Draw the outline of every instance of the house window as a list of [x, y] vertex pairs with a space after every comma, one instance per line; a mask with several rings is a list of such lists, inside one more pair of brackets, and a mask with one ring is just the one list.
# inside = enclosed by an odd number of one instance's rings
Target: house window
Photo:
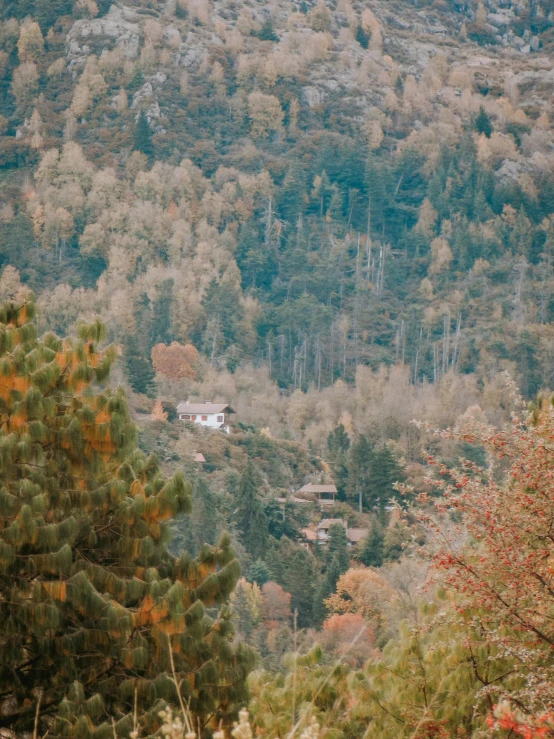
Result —
[[217, 422], [222, 423], [224, 422], [224, 417], [223, 415], [219, 415], [217, 418]]
[[183, 419], [186, 420], [190, 420], [190, 415], [185, 415], [180, 417]]
[[197, 417], [196, 415], [192, 415], [191, 418], [192, 421], [196, 421]]
[[206, 421], [208, 420], [208, 416], [206, 415], [202, 415], [201, 419], [202, 421]]

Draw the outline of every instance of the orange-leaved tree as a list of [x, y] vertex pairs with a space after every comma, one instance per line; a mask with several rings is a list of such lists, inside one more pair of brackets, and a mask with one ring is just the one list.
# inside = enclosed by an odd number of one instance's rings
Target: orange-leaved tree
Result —
[[238, 567], [227, 537], [216, 547], [205, 546], [196, 560], [185, 553], [176, 559], [167, 552], [170, 518], [190, 508], [190, 488], [179, 472], [169, 480], [162, 475], [156, 457], [146, 457], [136, 448], [135, 433], [123, 392], [103, 387], [116, 352], [110, 347], [100, 349], [104, 331], [100, 322], [81, 326], [78, 339], [62, 340], [51, 333], [37, 339], [34, 304], [31, 299], [20, 304], [10, 303], [0, 308], [0, 727], [15, 736], [28, 732], [73, 737], [129, 735], [136, 705], [143, 737], [159, 729], [162, 702], [178, 702], [170, 654], [182, 695], [200, 725], [229, 720], [243, 701], [250, 654], [231, 647], [232, 625], [225, 605], [208, 617], [203, 607], [223, 604], [238, 578]]
[[493, 659], [512, 665], [502, 676], [497, 674], [493, 685], [482, 678], [482, 690], [493, 695], [509, 698], [516, 709], [529, 716], [540, 716], [554, 708], [554, 409], [551, 403], [541, 402], [533, 414], [528, 412], [512, 385], [511, 392], [518, 408], [507, 427], [497, 430], [472, 420], [464, 429], [444, 432], [444, 436], [480, 444], [488, 454], [489, 462], [485, 470], [471, 461], [462, 461], [457, 469], [448, 469], [432, 458], [428, 460], [439, 472], [432, 482], [440, 494], [434, 502], [442, 519], [436, 526], [438, 546], [433, 559], [445, 584], [459, 594], [459, 608], [471, 621], [475, 629], [494, 649]]
[[196, 367], [199, 357], [198, 350], [191, 344], [183, 345], [174, 341], [169, 346], [161, 343], [157, 344], [153, 347], [151, 352], [152, 362], [155, 372], [174, 380], [188, 379], [195, 380], [197, 375]]

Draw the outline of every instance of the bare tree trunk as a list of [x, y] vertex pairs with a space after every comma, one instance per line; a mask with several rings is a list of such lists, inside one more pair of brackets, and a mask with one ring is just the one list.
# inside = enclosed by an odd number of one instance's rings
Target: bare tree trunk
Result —
[[213, 337], [212, 350], [210, 358], [210, 364], [213, 365], [216, 350], [217, 342], [217, 336], [219, 328], [219, 313], [216, 318], [216, 325], [214, 330]]
[[457, 317], [456, 331], [455, 336], [451, 362], [452, 368], [456, 371], [460, 351], [461, 335], [461, 312], [458, 312]]
[[271, 379], [272, 373], [272, 346], [270, 342], [268, 340], [267, 344], [268, 348], [268, 362], [269, 376]]
[[372, 253], [371, 230], [371, 197], [372, 196], [368, 195], [367, 227], [366, 239], [367, 259], [367, 279], [368, 285], [371, 281], [371, 259]]

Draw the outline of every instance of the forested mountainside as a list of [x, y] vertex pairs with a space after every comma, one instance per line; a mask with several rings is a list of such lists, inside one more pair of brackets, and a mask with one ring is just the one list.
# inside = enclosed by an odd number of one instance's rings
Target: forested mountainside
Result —
[[[4, 739], [147, 739], [367, 739], [554, 739], [553, 473], [554, 263], [554, 6], [550, 0], [317, 0], [128, 0], [0, 0], [0, 736]], [[207, 428], [209, 403], [221, 410], [222, 430]], [[187, 399], [202, 411], [176, 413]]]
[[[413, 383], [436, 382], [450, 370], [486, 377], [503, 368], [516, 376], [526, 397], [550, 384], [553, 349], [550, 323], [554, 309], [552, 271], [554, 189], [550, 111], [552, 88], [550, 3], [363, 2], [137, 2], [127, 5], [104, 2], [23, 0], [3, 3], [1, 34], [1, 259], [19, 272], [6, 272], [1, 290], [8, 296], [18, 278], [39, 294], [43, 325], [63, 333], [82, 315], [101, 313], [115, 342], [151, 367], [151, 348], [158, 343], [192, 343], [215, 367], [264, 366], [282, 388], [325, 387], [339, 378], [352, 380], [357, 366], [406, 365]], [[130, 381], [142, 393], [152, 373], [139, 362], [129, 362]]]

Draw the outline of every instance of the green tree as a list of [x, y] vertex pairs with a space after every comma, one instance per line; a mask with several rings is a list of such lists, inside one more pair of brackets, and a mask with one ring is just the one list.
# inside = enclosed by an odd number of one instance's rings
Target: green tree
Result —
[[326, 554], [326, 570], [316, 590], [314, 600], [313, 614], [316, 625], [321, 625], [325, 619], [327, 614], [324, 602], [336, 589], [336, 585], [341, 575], [349, 569], [350, 559], [348, 552], [348, 541], [346, 533], [346, 528], [341, 524], [334, 524], [329, 530]]
[[348, 488], [350, 497], [356, 500], [360, 513], [368, 504], [368, 500], [372, 468], [375, 462], [373, 447], [366, 436], [360, 436], [351, 449], [348, 458]]
[[328, 457], [333, 473], [333, 475], [340, 499], [344, 499], [346, 495], [348, 484], [348, 453], [350, 446], [350, 440], [343, 424], [339, 424], [329, 435], [327, 439]]
[[293, 158], [289, 166], [278, 196], [278, 206], [280, 214], [295, 228], [298, 218], [305, 211], [306, 181], [306, 176], [305, 169], [298, 160], [297, 158]]
[[133, 390], [138, 393], [153, 397], [155, 390], [154, 382], [155, 374], [150, 360], [148, 355], [144, 355], [140, 350], [136, 336], [130, 334], [126, 339], [124, 351], [125, 366], [128, 379]]
[[205, 314], [206, 322], [203, 338], [204, 349], [213, 359], [220, 352], [228, 348], [231, 344], [240, 343], [242, 335], [241, 326], [244, 311], [240, 303], [240, 290], [236, 288], [234, 284], [227, 282], [218, 283], [213, 279], [205, 293], [202, 302]]
[[279, 542], [273, 541], [266, 556], [266, 560], [274, 580], [291, 594], [291, 611], [297, 611], [299, 628], [307, 628], [313, 625], [313, 609], [315, 592], [320, 571], [319, 564], [313, 555], [305, 549], [284, 537]]
[[263, 612], [263, 603], [260, 589], [257, 584], [248, 583], [244, 578], [241, 578], [238, 583], [231, 597], [231, 609], [240, 634], [248, 638], [259, 624], [262, 618]]
[[134, 129], [133, 136], [134, 149], [143, 153], [149, 158], [153, 156], [154, 151], [149, 123], [145, 113], [142, 110], [138, 118]]
[[494, 129], [491, 121], [484, 107], [485, 106], [480, 106], [479, 111], [475, 119], [474, 123], [474, 127], [477, 132], [484, 135], [489, 139]]
[[370, 33], [366, 32], [361, 24], [358, 24], [356, 30], [355, 36], [356, 40], [364, 49], [368, 48], [371, 35]]
[[379, 660], [368, 660], [364, 678], [356, 682], [353, 699], [357, 707], [356, 711], [360, 719], [369, 723], [367, 730], [369, 735], [385, 739], [397, 739], [465, 736], [470, 737], [489, 733], [486, 728], [487, 715], [503, 688], [503, 678], [510, 678], [514, 667], [506, 660], [496, 661], [497, 649], [477, 628], [473, 628], [471, 619], [463, 620], [450, 608], [438, 616], [436, 604], [430, 604], [420, 613], [417, 624], [401, 623], [398, 636], [387, 643]]
[[370, 533], [364, 541], [361, 551], [359, 555], [359, 559], [365, 566], [381, 567], [384, 559], [384, 555], [385, 539], [382, 526], [377, 517], [374, 517]]
[[238, 580], [238, 566], [227, 536], [216, 547], [204, 546], [198, 561], [185, 554], [177, 559], [168, 552], [169, 518], [190, 509], [190, 487], [180, 473], [165, 479], [154, 456], [146, 458], [136, 447], [135, 432], [122, 390], [103, 388], [116, 353], [112, 346], [99, 350], [105, 331], [99, 322], [79, 327], [79, 338], [62, 341], [51, 333], [37, 339], [33, 302], [10, 303], [0, 308], [0, 411], [3, 420], [0, 429], [0, 691], [3, 701], [0, 726], [16, 735], [32, 732], [36, 715], [39, 733], [68, 737], [88, 737], [94, 725], [99, 736], [127, 736], [133, 727], [133, 705], [136, 700], [141, 731], [148, 735], [158, 729], [160, 701], [177, 702], [176, 685], [169, 679], [171, 650], [182, 695], [201, 727], [218, 715], [226, 722], [245, 699], [245, 677], [252, 660], [249, 651], [233, 649], [231, 615], [225, 606], [208, 618], [203, 605], [221, 606]]
[[266, 551], [268, 535], [267, 520], [258, 493], [257, 473], [253, 463], [250, 459], [240, 479], [237, 494], [237, 508], [235, 512], [235, 519], [242, 543], [249, 554], [255, 559], [261, 558]]
[[384, 517], [384, 510], [387, 503], [393, 498], [397, 498], [398, 494], [394, 487], [395, 482], [402, 482], [405, 478], [405, 474], [401, 465], [393, 453], [387, 445], [383, 445], [382, 447], [374, 450], [373, 458], [368, 480], [368, 504], [374, 509], [378, 510], [382, 518]]
[[266, 563], [262, 560], [258, 558], [251, 566], [249, 572], [249, 580], [255, 583], [261, 587], [272, 579], [272, 574]]
[[267, 520], [269, 534], [279, 540], [284, 536], [293, 541], [297, 541], [300, 536], [300, 527], [308, 525], [309, 521], [304, 511], [298, 510], [301, 506], [286, 502], [283, 507], [276, 499], [272, 498], [264, 501], [264, 510]]
[[163, 281], [159, 287], [156, 298], [152, 306], [153, 319], [150, 340], [151, 346], [158, 343], [170, 345], [174, 338], [172, 330], [171, 309], [173, 298], [174, 279], [169, 279]]
[[174, 535], [171, 544], [171, 549], [176, 555], [180, 555], [183, 550], [193, 554], [198, 553], [204, 543], [215, 544], [217, 539], [219, 526], [218, 513], [218, 495], [213, 491], [204, 477], [198, 476], [192, 482], [193, 497], [192, 502], [192, 511], [190, 515], [180, 516], [173, 524]]

